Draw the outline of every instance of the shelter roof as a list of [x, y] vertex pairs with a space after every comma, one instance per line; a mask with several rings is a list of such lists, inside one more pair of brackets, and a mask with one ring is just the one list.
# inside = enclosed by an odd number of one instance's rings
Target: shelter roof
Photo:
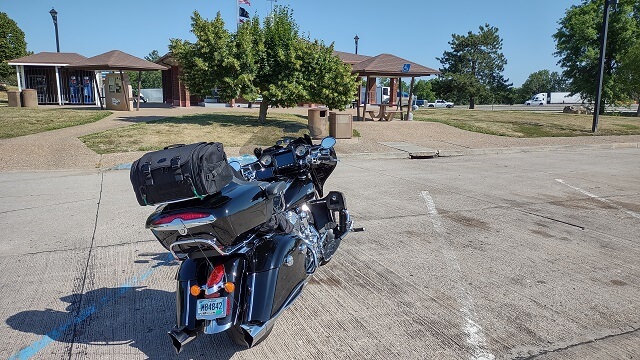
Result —
[[157, 70], [166, 70], [166, 67], [131, 55], [118, 50], [114, 50], [89, 58], [81, 60], [69, 66], [75, 68], [80, 68], [88, 70], [123, 70], [134, 71]]
[[[381, 54], [379, 55], [365, 60], [354, 65], [352, 72], [364, 76], [400, 77], [412, 77], [427, 76], [436, 74], [440, 74], [440, 71], [430, 68], [390, 54]], [[410, 64], [410, 68], [408, 72], [403, 72], [403, 68], [405, 64]]]
[[87, 59], [86, 57], [76, 53], [41, 52], [39, 53], [7, 61], [9, 65], [37, 65], [60, 66], [65, 66]]
[[356, 64], [371, 58], [371, 56], [362, 55], [345, 52], [337, 51], [334, 50], [334, 55], [338, 56], [343, 62], [352, 65]]

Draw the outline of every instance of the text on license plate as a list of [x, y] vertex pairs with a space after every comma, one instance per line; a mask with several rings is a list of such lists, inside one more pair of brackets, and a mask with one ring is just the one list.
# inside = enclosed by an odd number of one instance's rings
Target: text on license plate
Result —
[[197, 300], [197, 309], [196, 318], [209, 320], [226, 317], [227, 305], [227, 298], [221, 297], [223, 298], [201, 299]]

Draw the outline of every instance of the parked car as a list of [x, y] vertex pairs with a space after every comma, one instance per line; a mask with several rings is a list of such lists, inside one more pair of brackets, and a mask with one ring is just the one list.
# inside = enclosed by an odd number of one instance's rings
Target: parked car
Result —
[[432, 108], [452, 108], [454, 107], [454, 103], [439, 99], [435, 101], [435, 102], [427, 104], [427, 107]]

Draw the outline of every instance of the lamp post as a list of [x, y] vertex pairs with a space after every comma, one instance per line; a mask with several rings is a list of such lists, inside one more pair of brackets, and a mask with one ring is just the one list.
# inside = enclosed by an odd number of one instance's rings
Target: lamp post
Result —
[[59, 41], [58, 31], [58, 27], [57, 16], [58, 14], [56, 10], [52, 8], [49, 13], [50, 13], [54, 24], [56, 40], [56, 48], [58, 53], [60, 52]]
[[356, 36], [354, 37], [355, 45], [355, 54], [358, 54], [358, 42], [359, 38], [356, 33]]
[[602, 87], [604, 74], [605, 60], [606, 48], [608, 29], [610, 6], [616, 6], [619, 0], [605, 0], [604, 9], [604, 13], [601, 34], [599, 66], [599, 71], [598, 75], [596, 97], [593, 116], [592, 129], [593, 133], [597, 132], [599, 117], [599, 112], [601, 111], [602, 91]]

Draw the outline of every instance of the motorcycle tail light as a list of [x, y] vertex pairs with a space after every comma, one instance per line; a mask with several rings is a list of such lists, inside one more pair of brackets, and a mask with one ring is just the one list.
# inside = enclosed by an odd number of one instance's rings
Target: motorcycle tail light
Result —
[[221, 264], [215, 266], [208, 279], [206, 285], [209, 289], [214, 287], [222, 281], [224, 274], [224, 266]]
[[163, 216], [156, 220], [151, 224], [155, 225], [159, 225], [166, 224], [170, 223], [176, 219], [181, 219], [182, 221], [186, 221], [199, 219], [208, 217], [211, 215], [207, 213], [195, 212], [184, 212], [186, 213], [181, 213]]

